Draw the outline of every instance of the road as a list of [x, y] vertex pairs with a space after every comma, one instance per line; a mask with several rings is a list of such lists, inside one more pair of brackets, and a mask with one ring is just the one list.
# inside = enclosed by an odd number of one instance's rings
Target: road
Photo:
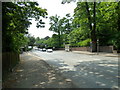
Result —
[[77, 88], [117, 88], [118, 86], [118, 80], [120, 77], [119, 75], [118, 77], [118, 57], [108, 57], [97, 55], [93, 55], [79, 54], [74, 52], [56, 51], [51, 52], [53, 53], [44, 52], [36, 50], [33, 50], [32, 53], [37, 56], [38, 56], [43, 59], [49, 64], [52, 66], [65, 77], [70, 78], [74, 84], [75, 84]]

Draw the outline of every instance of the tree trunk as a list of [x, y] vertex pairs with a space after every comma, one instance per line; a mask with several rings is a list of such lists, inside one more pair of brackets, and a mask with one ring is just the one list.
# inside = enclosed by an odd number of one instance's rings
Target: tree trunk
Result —
[[96, 2], [94, 2], [93, 15], [93, 28], [91, 32], [92, 45], [92, 52], [96, 52], [97, 50], [97, 44], [96, 31]]
[[94, 13], [93, 17], [94, 21], [93, 19], [93, 28], [92, 26], [92, 22], [90, 13], [89, 9], [88, 2], [85, 2], [86, 6], [86, 9], [88, 17], [89, 25], [91, 32], [91, 36], [92, 44], [91, 42], [92, 46], [91, 44], [91, 50], [92, 52], [96, 52], [97, 50], [97, 45], [96, 32], [96, 9], [95, 11], [96, 6], [96, 2], [94, 2], [93, 15]]
[[89, 9], [88, 2], [85, 2], [86, 6], [87, 15], [88, 15], [89, 26], [91, 31], [92, 31], [92, 23], [90, 13]]
[[60, 31], [58, 29], [58, 35], [59, 45], [59, 49], [61, 46], [61, 40]]

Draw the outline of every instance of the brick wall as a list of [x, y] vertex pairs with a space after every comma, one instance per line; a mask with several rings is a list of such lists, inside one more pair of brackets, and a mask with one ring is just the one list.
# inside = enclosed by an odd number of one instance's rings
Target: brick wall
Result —
[[113, 46], [100, 46], [99, 49], [100, 52], [106, 52], [113, 53]]
[[90, 47], [72, 47], [72, 49], [71, 47], [72, 51], [90, 51]]
[[[97, 51], [104, 52], [113, 53], [113, 46], [99, 46], [99, 50]], [[91, 48], [89, 47], [72, 47], [71, 49], [74, 51], [91, 51]]]
[[[100, 52], [104, 52], [113, 53], [113, 46], [99, 46], [99, 50]], [[70, 47], [72, 51], [91, 51], [91, 48], [89, 47]], [[56, 49], [59, 50], [66, 50], [63, 48], [58, 48], [60, 49]]]

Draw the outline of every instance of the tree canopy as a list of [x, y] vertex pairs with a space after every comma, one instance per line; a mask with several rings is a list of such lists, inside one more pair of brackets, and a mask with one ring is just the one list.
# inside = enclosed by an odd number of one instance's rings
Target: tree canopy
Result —
[[[104, 46], [113, 45], [116, 49], [120, 49], [119, 36], [120, 38], [120, 24], [119, 26], [120, 18], [120, 2], [77, 2], [77, 6], [74, 10], [74, 16], [73, 14], [72, 18], [73, 19], [69, 18], [69, 14], [68, 13], [68, 17], [65, 17], [61, 19], [59, 19], [60, 17], [57, 19], [58, 25], [56, 26], [54, 25], [55, 23], [50, 26], [55, 28], [57, 29], [52, 29], [54, 32], [59, 31], [63, 32], [62, 33], [61, 40], [62, 42], [66, 41], [72, 46], [90, 46], [90, 42], [92, 42], [92, 51], [96, 51], [97, 49], [97, 40], [99, 40], [99, 45]], [[62, 2], [63, 4], [67, 2], [69, 3], [74, 0], [65, 0]], [[52, 17], [54, 17], [53, 15]], [[63, 42], [62, 44], [64, 44]]]
[[43, 8], [38, 7], [38, 3], [34, 2], [18, 2], [14, 3], [10, 2], [3, 2], [2, 5], [2, 16], [3, 30], [2, 34], [3, 38], [2, 37], [3, 45], [3, 52], [11, 51], [18, 52], [24, 41], [26, 36], [24, 35], [28, 34], [28, 27], [32, 24], [30, 20], [34, 17], [37, 22], [36, 28], [37, 27], [44, 27], [44, 23], [45, 24], [42, 20], [43, 18], [47, 18], [47, 10], [45, 9], [41, 9]]

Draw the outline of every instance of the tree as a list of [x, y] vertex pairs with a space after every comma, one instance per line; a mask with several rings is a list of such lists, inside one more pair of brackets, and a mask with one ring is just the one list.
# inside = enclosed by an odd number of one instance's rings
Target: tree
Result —
[[63, 20], [64, 33], [64, 34], [68, 34], [73, 30], [72, 26], [72, 22], [73, 18], [71, 17], [69, 13], [68, 14], [67, 13], [65, 17], [62, 17], [64, 18], [60, 20]]
[[47, 36], [43, 39], [47, 40], [51, 37]]
[[117, 19], [118, 17], [117, 24], [117, 31], [116, 40], [117, 38], [116, 46], [118, 50], [118, 53], [120, 53], [120, 37], [119, 39], [120, 35], [120, 24], [119, 26], [120, 22], [120, 2], [119, 0], [117, 7], [116, 8], [116, 12], [118, 15]]
[[28, 46], [32, 46], [32, 48], [35, 44], [35, 37], [30, 35], [28, 35], [29, 43], [28, 41]]
[[62, 18], [60, 18], [60, 17], [56, 15], [57, 16], [51, 16], [50, 18], [50, 22], [51, 26], [49, 30], [50, 30], [58, 34], [59, 47], [63, 46], [63, 44], [67, 43], [67, 35], [73, 30], [72, 27], [72, 16], [71, 18], [70, 14], [66, 14], [66, 16]]
[[118, 37], [115, 37], [120, 35], [119, 32], [119, 28], [118, 30], [119, 24], [118, 26], [119, 17], [119, 13], [116, 11], [119, 10], [119, 3], [117, 2], [101, 2], [103, 3], [99, 3], [98, 9], [97, 13], [98, 11], [97, 18], [100, 20], [97, 20], [97, 36], [99, 37], [100, 41], [100, 45], [112, 45], [116, 47], [116, 49], [118, 45], [119, 46], [116, 42], [118, 41]]
[[[82, 35], [86, 37], [87, 40], [86, 34], [90, 39], [91, 37], [92, 43], [92, 51], [96, 51], [97, 49], [97, 39], [99, 39], [99, 44], [102, 45], [113, 45], [117, 48], [119, 48], [120, 45], [118, 41], [120, 40], [116, 39], [120, 36], [119, 29], [119, 24], [118, 24], [120, 21], [119, 12], [120, 8], [119, 10], [119, 4], [120, 2], [79, 2], [78, 1], [77, 6], [74, 11], [74, 17], [73, 22], [74, 30], [78, 28], [79, 28], [80, 25], [81, 30], [83, 30], [88, 33], [89, 31], [89, 34], [82, 33], [84, 34]], [[72, 0], [63, 0], [65, 4], [65, 2], [67, 2], [74, 1]]]
[[41, 39], [38, 37], [37, 36], [36, 41], [39, 41]]
[[57, 34], [53, 34], [52, 37], [52, 47], [60, 48], [59, 47], [59, 36]]
[[60, 16], [56, 16], [58, 15], [54, 16], [51, 16], [50, 19], [50, 25], [51, 25], [49, 29], [49, 30], [54, 32], [58, 34], [58, 36], [59, 40], [58, 38], [59, 43], [59, 47], [61, 47], [61, 29], [59, 21]]
[[[76, 9], [77, 13], [76, 11], [77, 14], [78, 10], [85, 12], [86, 13], [81, 13], [83, 14], [79, 13], [81, 18], [81, 15], [86, 17], [87, 15], [87, 17], [86, 21], [80, 21], [83, 22], [83, 23], [87, 21], [89, 25], [90, 32], [91, 32], [90, 36], [92, 41], [92, 51], [94, 51], [92, 52], [97, 51], [97, 45], [96, 41], [97, 43], [96, 34], [96, 2], [93, 2], [93, 6], [92, 3], [88, 3], [87, 1], [85, 2], [78, 2], [77, 4], [77, 8], [76, 6], [77, 10]], [[70, 2], [75, 0], [63, 0], [62, 2], [63, 4], [67, 2], [69, 3]], [[91, 13], [92, 9], [93, 11], [93, 13]], [[91, 7], [91, 11], [90, 10]], [[92, 16], [93, 14], [93, 18]]]
[[[83, 17], [85, 18], [83, 19], [82, 19], [80, 23], [82, 24], [79, 26], [84, 27], [86, 27], [83, 25], [88, 24], [87, 27], [88, 25], [91, 34], [89, 34], [92, 41], [92, 52], [98, 51], [97, 50], [97, 44], [96, 29], [96, 2], [90, 2], [92, 3], [84, 2], [78, 2], [77, 4], [77, 8], [76, 8], [80, 15], [80, 20], [82, 16]], [[75, 9], [75, 13], [78, 13], [76, 11]], [[78, 11], [79, 9], [80, 11], [81, 12]], [[87, 13], [82, 13], [85, 12]], [[83, 8], [85, 9], [82, 9]]]
[[3, 29], [2, 35], [3, 39], [2, 37], [3, 45], [3, 52], [8, 52], [12, 51], [15, 52], [19, 52], [21, 46], [23, 42], [21, 41], [23, 41], [23, 37], [25, 37], [25, 33], [26, 34], [28, 33], [28, 29], [26, 29], [30, 26], [31, 22], [30, 23], [31, 18], [35, 18], [36, 22], [37, 20], [37, 25], [35, 25], [39, 28], [40, 27], [44, 27], [44, 21], [43, 23], [42, 18], [46, 18], [47, 13], [46, 10], [47, 9], [43, 9], [38, 7], [38, 3], [34, 2], [18, 2], [14, 3], [10, 2], [3, 2], [2, 5], [2, 15], [3, 13], [2, 17]]

